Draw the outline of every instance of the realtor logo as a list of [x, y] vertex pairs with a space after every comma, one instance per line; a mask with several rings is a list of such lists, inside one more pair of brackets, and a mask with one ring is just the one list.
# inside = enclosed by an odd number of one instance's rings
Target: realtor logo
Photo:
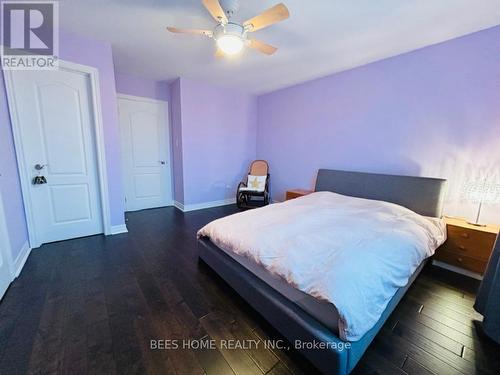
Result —
[[1, 8], [2, 31], [1, 38], [2, 45], [1, 52], [2, 68], [8, 70], [38, 70], [57, 69], [58, 41], [58, 1], [1, 1]]

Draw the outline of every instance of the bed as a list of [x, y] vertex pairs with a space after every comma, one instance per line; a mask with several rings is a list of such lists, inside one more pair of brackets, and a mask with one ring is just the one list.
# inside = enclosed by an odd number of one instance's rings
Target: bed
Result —
[[[201, 236], [198, 241], [200, 258], [220, 276], [285, 337], [292, 343], [300, 343], [294, 346], [322, 372], [332, 374], [346, 374], [352, 371], [371, 342], [412, 283], [425, 265], [427, 258], [417, 264], [411, 274], [387, 302], [376, 321], [362, 335], [354, 340], [349, 340], [339, 323], [339, 312], [343, 313], [341, 308], [327, 301], [316, 298], [292, 286], [282, 278], [271, 274], [259, 264], [246, 257], [218, 246], [209, 237]], [[362, 199], [358, 201], [374, 200], [392, 203], [429, 218], [440, 218], [447, 181], [441, 179], [365, 173], [320, 169], [317, 176], [315, 191], [337, 193], [331, 199], [342, 199], [338, 194]], [[304, 205], [308, 202], [305, 196], [303, 200]], [[318, 350], [319, 343], [323, 343], [322, 348]], [[316, 199], [323, 197], [318, 193]]]

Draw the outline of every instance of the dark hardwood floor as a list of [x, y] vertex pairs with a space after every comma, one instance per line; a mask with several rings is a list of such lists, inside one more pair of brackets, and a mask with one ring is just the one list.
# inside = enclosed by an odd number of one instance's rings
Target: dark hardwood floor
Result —
[[[127, 214], [129, 233], [110, 237], [96, 236], [45, 245], [32, 252], [21, 275], [11, 286], [0, 305], [0, 374], [204, 374], [315, 374], [315, 368], [294, 351], [265, 349], [262, 345], [233, 350], [226, 348], [151, 350], [151, 340], [244, 340], [281, 339], [279, 335], [205, 265], [198, 262], [195, 233], [204, 223], [236, 211], [234, 206], [183, 213], [173, 208], [156, 209]], [[472, 308], [477, 282], [433, 267], [424, 270], [368, 350], [353, 373], [360, 374], [498, 374], [500, 367], [500, 348], [476, 332], [475, 321], [480, 318]]]

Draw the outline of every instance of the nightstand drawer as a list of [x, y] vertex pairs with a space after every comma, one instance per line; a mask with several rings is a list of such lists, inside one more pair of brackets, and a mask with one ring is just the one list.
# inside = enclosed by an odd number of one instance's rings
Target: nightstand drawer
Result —
[[449, 251], [454, 252], [459, 255], [463, 255], [488, 261], [495, 241], [496, 236], [493, 234], [486, 233], [459, 227], [449, 225], [447, 229], [448, 231], [448, 238], [443, 247], [445, 249]]
[[478, 273], [483, 274], [487, 265], [487, 261], [475, 258], [460, 254], [454, 251], [450, 251], [444, 247], [440, 247], [436, 252], [434, 259], [445, 262], [452, 265], [472, 271]]

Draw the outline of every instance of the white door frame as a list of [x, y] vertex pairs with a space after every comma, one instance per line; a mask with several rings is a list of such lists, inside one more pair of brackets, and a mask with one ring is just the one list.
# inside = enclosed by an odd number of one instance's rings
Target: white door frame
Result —
[[[14, 278], [15, 273], [12, 255], [12, 249], [8, 232], [6, 218], [3, 203], [2, 194], [0, 190], [0, 252], [2, 252], [2, 257], [4, 261], [8, 264], [8, 268], [10, 273], [11, 282]], [[3, 248], [6, 251], [2, 251]]]
[[[138, 96], [126, 94], [117, 93], [117, 98], [119, 99], [123, 99], [137, 101], [144, 102], [148, 102], [152, 103], [157, 104], [167, 105], [169, 103], [165, 100], [155, 99], [151, 98]], [[168, 116], [168, 109], [166, 112]]]
[[[168, 136], [167, 143], [168, 147], [169, 167], [168, 173], [170, 174], [170, 182], [171, 186], [170, 189], [169, 206], [172, 206], [174, 202], [173, 192], [174, 190], [173, 174], [172, 161], [172, 138], [170, 120], [170, 115], [168, 101], [164, 100], [154, 99], [150, 98], [118, 93], [117, 95], [117, 99], [122, 99], [142, 102], [146, 102], [163, 105], [165, 106], [166, 119], [167, 123], [166, 122]], [[124, 198], [125, 201], [125, 195]]]
[[[105, 151], [104, 135], [102, 115], [99, 76], [99, 72], [97, 68], [66, 61], [59, 59], [59, 69], [87, 74], [90, 80], [91, 100], [93, 112], [92, 117], [94, 125], [94, 137], [101, 204], [104, 234], [108, 235], [112, 234], [110, 220], [110, 210]], [[32, 200], [29, 184], [31, 180], [24, 158], [23, 142], [21, 134], [21, 127], [18, 114], [18, 106], [15, 99], [15, 87], [11, 70], [4, 70], [5, 82], [14, 140], [18, 167], [20, 178], [28, 231], [30, 247], [35, 249], [42, 244], [36, 235], [34, 213], [31, 208]]]

